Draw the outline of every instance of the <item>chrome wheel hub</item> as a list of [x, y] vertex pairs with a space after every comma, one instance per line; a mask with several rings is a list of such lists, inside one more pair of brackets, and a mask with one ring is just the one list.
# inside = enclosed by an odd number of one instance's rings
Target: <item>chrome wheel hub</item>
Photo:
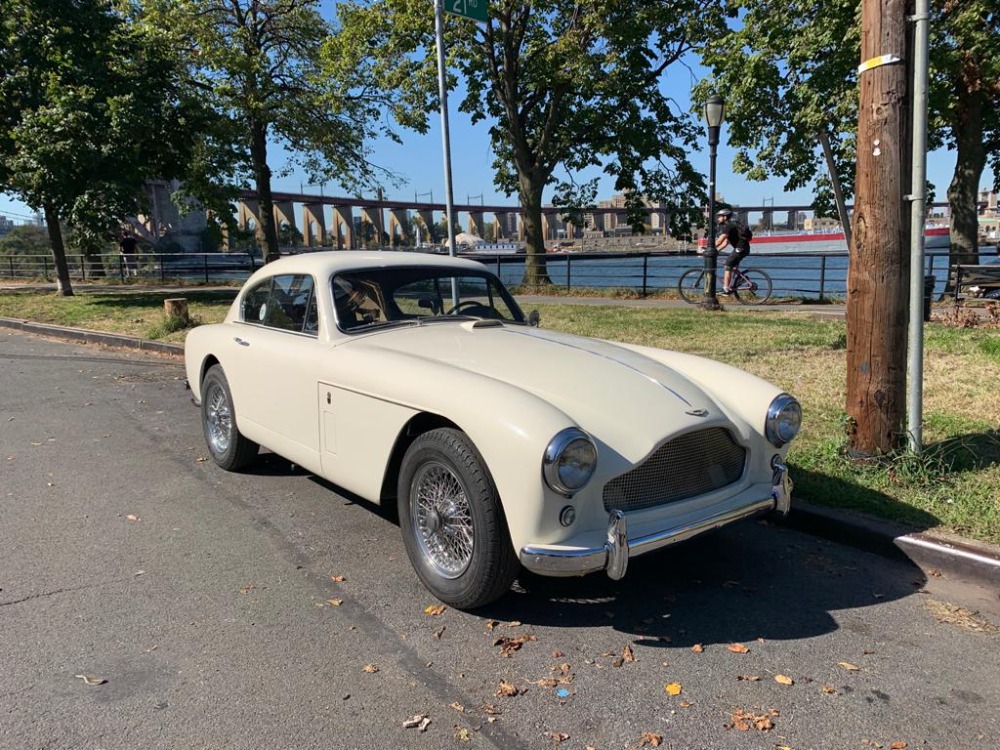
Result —
[[450, 579], [457, 578], [466, 570], [471, 561], [473, 548], [473, 528], [469, 501], [464, 487], [458, 477], [446, 466], [437, 462], [429, 462], [419, 468], [411, 485], [409, 506], [414, 536], [424, 557], [438, 575]]
[[205, 420], [209, 446], [216, 455], [220, 455], [226, 452], [230, 444], [232, 429], [232, 414], [228, 399], [224, 390], [218, 383], [212, 383], [205, 395], [206, 411]]

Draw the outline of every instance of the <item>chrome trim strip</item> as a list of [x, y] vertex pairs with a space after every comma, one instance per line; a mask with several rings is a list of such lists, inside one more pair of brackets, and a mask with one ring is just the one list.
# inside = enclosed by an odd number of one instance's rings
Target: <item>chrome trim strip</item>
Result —
[[627, 520], [623, 511], [616, 510], [609, 513], [609, 522], [605, 547], [607, 551], [607, 561], [606, 570], [609, 577], [613, 580], [619, 580], [624, 577], [627, 568], [630, 552], [627, 530]]
[[522, 548], [519, 556], [521, 564], [530, 571], [543, 575], [559, 577], [582, 575], [604, 568], [613, 579], [620, 566], [623, 575], [628, 559], [695, 537], [700, 534], [775, 508], [777, 503], [774, 497], [770, 497], [693, 523], [665, 530], [632, 540], [622, 539], [617, 532], [626, 530], [624, 513], [620, 524], [616, 516], [620, 511], [613, 512], [609, 516], [608, 541], [603, 549], [554, 549], [528, 545]]

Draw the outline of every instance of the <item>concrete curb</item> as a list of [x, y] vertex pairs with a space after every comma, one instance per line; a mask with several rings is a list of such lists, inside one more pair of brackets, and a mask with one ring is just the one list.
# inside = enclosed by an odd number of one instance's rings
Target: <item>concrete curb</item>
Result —
[[907, 560], [919, 568], [927, 577], [941, 577], [982, 588], [988, 592], [1000, 592], [1000, 547], [983, 542], [973, 541], [937, 532], [926, 532], [848, 511], [819, 506], [794, 498], [791, 511], [782, 524], [803, 532], [890, 558]]
[[[1000, 592], [1000, 547], [936, 533], [931, 533], [846, 511], [819, 506], [795, 498], [789, 516], [782, 521], [783, 525], [835, 542], [891, 558], [908, 560], [922, 570], [926, 576], [942, 576], [979, 587], [989, 592]], [[35, 334], [118, 348], [183, 356], [183, 346], [146, 340], [115, 334], [56, 326], [0, 317], [0, 326]]]
[[182, 345], [151, 341], [117, 334], [58, 326], [8, 318], [0, 318], [0, 327], [10, 328], [29, 333], [71, 340], [91, 344], [97, 344], [113, 348], [128, 349], [174, 355], [183, 355], [184, 349]]

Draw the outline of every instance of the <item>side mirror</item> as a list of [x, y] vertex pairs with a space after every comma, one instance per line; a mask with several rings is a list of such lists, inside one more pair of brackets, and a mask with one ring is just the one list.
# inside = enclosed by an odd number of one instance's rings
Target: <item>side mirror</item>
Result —
[[529, 313], [527, 322], [529, 326], [535, 327], [539, 327], [541, 319], [537, 308]]

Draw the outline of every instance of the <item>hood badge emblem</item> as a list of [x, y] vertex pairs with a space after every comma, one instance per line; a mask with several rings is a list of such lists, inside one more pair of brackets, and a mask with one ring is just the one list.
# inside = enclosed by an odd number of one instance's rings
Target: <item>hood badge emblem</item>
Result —
[[701, 417], [706, 417], [710, 414], [707, 410], [703, 409], [694, 409], [684, 412], [690, 416]]

